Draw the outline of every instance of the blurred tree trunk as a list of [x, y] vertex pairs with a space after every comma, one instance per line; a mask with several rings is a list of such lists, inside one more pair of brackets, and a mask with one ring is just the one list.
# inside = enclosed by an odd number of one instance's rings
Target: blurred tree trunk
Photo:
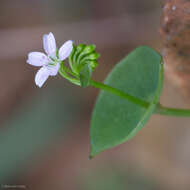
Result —
[[177, 87], [179, 87], [182, 92], [186, 97], [190, 97], [190, 0], [166, 0], [163, 9], [163, 14], [161, 20], [161, 35], [164, 42], [164, 47], [162, 52], [164, 59], [167, 75]]

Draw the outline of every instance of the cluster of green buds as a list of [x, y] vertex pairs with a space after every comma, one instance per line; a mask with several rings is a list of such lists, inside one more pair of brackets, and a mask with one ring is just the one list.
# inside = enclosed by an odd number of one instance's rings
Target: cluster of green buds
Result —
[[98, 65], [97, 59], [98, 59], [100, 55], [95, 51], [96, 46], [94, 45], [90, 45], [81, 44], [77, 45], [73, 45], [73, 49], [69, 57], [69, 67], [66, 66], [64, 61], [62, 62], [61, 63], [60, 67], [59, 72], [62, 76], [71, 82], [75, 84], [83, 87], [87, 87], [89, 84], [92, 74], [92, 73], [94, 70]]

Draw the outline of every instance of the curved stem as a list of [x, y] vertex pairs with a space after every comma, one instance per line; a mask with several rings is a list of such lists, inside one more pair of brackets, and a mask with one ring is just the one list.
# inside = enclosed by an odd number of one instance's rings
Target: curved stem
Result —
[[[117, 89], [105, 84], [93, 80], [89, 80], [89, 85], [111, 93], [116, 95], [122, 98], [126, 99], [131, 102], [147, 109], [150, 103], [138, 98]], [[171, 108], [163, 106], [159, 103], [157, 105], [154, 113], [157, 114], [171, 116], [186, 117], [190, 117], [190, 109], [185, 109]], [[63, 77], [67, 79], [71, 82], [75, 84], [80, 86], [81, 85], [77, 75], [68, 68], [66, 66], [62, 65], [62, 66], [59, 71], [59, 72]], [[67, 73], [71, 74], [73, 76], [77, 78], [71, 78]]]
[[132, 102], [140, 106], [147, 108], [149, 105], [149, 103], [138, 98], [123, 92], [119, 90], [105, 84], [91, 80], [89, 81], [89, 85], [99, 89], [104, 90], [116, 95], [121, 97], [122, 98], [127, 99], [127, 100]]
[[70, 82], [79, 86], [80, 86], [80, 81], [78, 79], [70, 77], [65, 71], [62, 67], [61, 67], [59, 70], [60, 75], [64, 78], [65, 78], [70, 81]]
[[66, 71], [68, 73], [76, 78], [79, 78], [79, 76], [70, 69], [63, 64], [61, 66], [62, 70]]
[[163, 115], [171, 116], [186, 117], [190, 117], [190, 109], [183, 109], [173, 108], [165, 107], [160, 104], [158, 104], [156, 108], [155, 113]]

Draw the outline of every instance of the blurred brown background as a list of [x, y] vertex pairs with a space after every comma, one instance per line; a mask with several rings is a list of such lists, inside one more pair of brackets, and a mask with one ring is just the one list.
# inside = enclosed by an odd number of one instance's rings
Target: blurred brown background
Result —
[[[161, 46], [159, 31], [163, 2], [159, 0], [96, 0], [92, 1], [86, 0], [0, 0], [0, 62], [1, 66], [0, 75], [0, 119], [1, 124], [0, 133], [0, 188], [4, 189], [61, 190], [139, 190], [186, 190], [190, 189], [190, 137], [189, 118], [171, 118], [157, 115], [153, 116], [144, 129], [134, 138], [130, 141], [113, 149], [107, 151], [90, 160], [88, 159], [89, 147], [89, 129], [90, 117], [98, 90], [90, 88], [83, 89], [73, 85], [60, 77], [50, 77], [42, 89], [35, 86], [34, 79], [36, 69], [25, 63], [29, 51], [42, 51], [42, 36], [46, 33], [53, 32], [60, 47], [64, 41], [71, 39], [76, 43], [96, 44], [97, 50], [101, 54], [100, 63], [93, 76], [97, 80], [102, 81], [117, 62], [137, 46], [142, 45], [149, 45], [159, 50]], [[172, 106], [187, 107], [180, 93], [167, 79], [167, 72], [165, 72], [165, 80], [162, 101], [164, 105]]]

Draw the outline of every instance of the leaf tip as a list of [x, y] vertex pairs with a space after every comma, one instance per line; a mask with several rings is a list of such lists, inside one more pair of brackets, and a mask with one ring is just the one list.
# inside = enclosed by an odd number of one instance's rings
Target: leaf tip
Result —
[[93, 159], [94, 157], [94, 156], [90, 154], [88, 158], [89, 158], [89, 160]]
[[94, 158], [96, 154], [96, 152], [91, 148], [90, 152], [89, 159], [90, 160]]
[[91, 145], [90, 152], [89, 159], [93, 159], [96, 155], [100, 153], [102, 151], [97, 150], [97, 148]]

